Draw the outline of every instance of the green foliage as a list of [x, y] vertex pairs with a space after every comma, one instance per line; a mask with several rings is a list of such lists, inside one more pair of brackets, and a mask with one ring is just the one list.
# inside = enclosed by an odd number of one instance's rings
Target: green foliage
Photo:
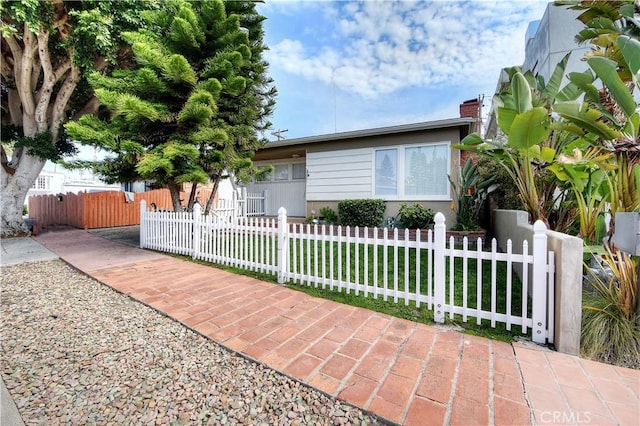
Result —
[[175, 54], [164, 60], [163, 71], [163, 77], [171, 83], [177, 84], [194, 85], [197, 81], [196, 73], [184, 56]]
[[35, 137], [19, 136], [14, 140], [14, 149], [21, 148], [27, 148], [30, 155], [35, 156], [43, 160], [50, 160], [55, 162], [59, 160], [64, 156], [71, 156], [77, 154], [78, 150], [73, 143], [64, 138], [56, 144], [53, 143], [51, 132], [47, 131], [33, 136]]
[[22, 212], [23, 216], [28, 215], [28, 206], [25, 204], [24, 203], [22, 210]]
[[[545, 196], [554, 193], [553, 189], [542, 187], [543, 182], [539, 178], [541, 168], [539, 165], [551, 162], [566, 141], [550, 133], [551, 116], [548, 110], [549, 104], [555, 102], [555, 96], [558, 96], [556, 82], [558, 75], [563, 75], [568, 59], [568, 54], [556, 67], [548, 85], [541, 77], [537, 79], [529, 72], [523, 74], [517, 66], [503, 70], [510, 76], [510, 85], [506, 87], [494, 98], [497, 105], [497, 119], [500, 129], [506, 136], [506, 140], [485, 141], [477, 134], [468, 135], [455, 147], [475, 152], [490, 158], [502, 167], [516, 186], [522, 206], [529, 215], [530, 222], [540, 219], [549, 225], [546, 208], [549, 204]], [[462, 196], [458, 196], [458, 211], [462, 202], [462, 211], [466, 210], [466, 202]], [[571, 83], [571, 89], [565, 92], [579, 93]]]
[[638, 84], [640, 63], [640, 27], [633, 13], [635, 9], [631, 0], [613, 3], [583, 1], [573, 2], [571, 8], [585, 11], [577, 18], [586, 25], [576, 38], [580, 42], [590, 42], [593, 48], [583, 58], [590, 68], [584, 72], [569, 74], [569, 83], [564, 87], [560, 86], [568, 56], [559, 63], [547, 84], [540, 78], [515, 68], [505, 69], [511, 81], [496, 97], [498, 124], [507, 140], [485, 141], [478, 135], [470, 135], [462, 141], [463, 148], [478, 152], [494, 160], [505, 169], [515, 184], [524, 208], [529, 213], [530, 221], [541, 219], [553, 229], [562, 231], [571, 229], [575, 217], [579, 221], [579, 234], [589, 243], [599, 241], [604, 214], [609, 211], [613, 217], [617, 211], [631, 211], [640, 207], [640, 196], [635, 189], [637, 185], [633, 169], [640, 159], [637, 150], [640, 138], [640, 116], [633, 92]]
[[434, 222], [435, 213], [430, 209], [425, 207], [421, 204], [418, 203], [411, 205], [407, 203], [402, 203], [397, 217], [399, 227], [411, 229], [428, 229]]
[[585, 303], [583, 307], [583, 319], [581, 337], [581, 351], [584, 356], [598, 360], [638, 368], [640, 364], [640, 318], [636, 312], [637, 295], [638, 258], [630, 256], [619, 251], [612, 253], [607, 249], [602, 258], [602, 264], [607, 266], [604, 270], [610, 270], [611, 274], [608, 278], [595, 273], [588, 267], [589, 281], [595, 290], [595, 294], [585, 295]]
[[456, 213], [456, 224], [453, 229], [459, 231], [471, 231], [481, 229], [479, 222], [480, 213], [488, 198], [488, 196], [498, 188], [499, 184], [495, 183], [498, 177], [494, 176], [484, 177], [478, 172], [478, 165], [474, 163], [472, 158], [469, 158], [463, 167], [458, 168], [458, 175], [456, 180], [452, 179], [449, 175], [449, 180], [452, 186], [453, 191], [453, 195], [456, 201], [455, 209]]
[[365, 227], [373, 227], [380, 226], [384, 219], [384, 215], [386, 208], [385, 201], [381, 199], [351, 199], [349, 200], [343, 200], [338, 203], [338, 213], [341, 225]]
[[[214, 193], [220, 180], [233, 171], [243, 178], [251, 174], [253, 165], [250, 159], [255, 149], [263, 144], [256, 131], [264, 129], [264, 118], [271, 113], [275, 94], [265, 73], [268, 65], [262, 60], [263, 44], [262, 17], [256, 13], [254, 4], [222, 1], [194, 2], [179, 0], [162, 3], [158, 9], [145, 12], [142, 28], [134, 32], [124, 32], [122, 36], [131, 46], [134, 61], [128, 69], [91, 75], [90, 81], [104, 107], [98, 123], [88, 121], [68, 126], [75, 139], [112, 151], [115, 155], [93, 169], [127, 179], [143, 177], [169, 186], [171, 191], [177, 191], [177, 184], [185, 182], [201, 183], [209, 179], [214, 182]], [[205, 213], [212, 205], [208, 201]], [[182, 149], [181, 155], [172, 155]]]
[[502, 167], [490, 158], [485, 156], [479, 156], [477, 160], [477, 172], [483, 180], [488, 178], [495, 177], [495, 182], [498, 186], [492, 194], [490, 194], [490, 198], [496, 203], [496, 208], [501, 209], [522, 210], [522, 203], [518, 196], [517, 188], [503, 167]]
[[319, 213], [320, 211], [320, 215], [323, 219], [326, 224], [337, 224], [338, 220], [338, 216], [334, 210], [327, 206], [320, 208]]

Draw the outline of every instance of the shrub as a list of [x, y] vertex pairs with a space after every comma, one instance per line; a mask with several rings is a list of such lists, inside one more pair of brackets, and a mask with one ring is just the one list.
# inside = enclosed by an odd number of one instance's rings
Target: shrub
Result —
[[350, 200], [343, 200], [338, 203], [338, 214], [340, 219], [340, 223], [347, 226], [374, 227], [379, 226], [382, 224], [386, 207], [384, 199], [354, 199]]
[[329, 207], [324, 207], [320, 208], [320, 215], [326, 224], [336, 224], [337, 222], [338, 217], [334, 210], [333, 210]]
[[22, 212], [23, 216], [28, 214], [28, 207], [25, 203], [23, 206]]
[[638, 259], [618, 251], [611, 253], [608, 249], [602, 257], [603, 263], [611, 272], [611, 276], [604, 276], [594, 273], [592, 269], [586, 268], [590, 276], [589, 282], [595, 288], [595, 294], [585, 296], [581, 334], [581, 352], [583, 356], [601, 361], [633, 368], [640, 368], [640, 319], [635, 311], [637, 296], [637, 277]]
[[489, 179], [491, 176], [495, 176], [495, 182], [500, 184], [490, 196], [496, 203], [496, 208], [501, 209], [524, 210], [523, 206], [518, 194], [519, 194], [517, 187], [504, 168], [493, 159], [483, 156], [479, 156], [477, 160], [477, 171], [483, 180]]
[[430, 208], [426, 208], [422, 205], [417, 203], [409, 206], [407, 203], [402, 203], [398, 215], [398, 226], [411, 229], [426, 229], [434, 223], [434, 218], [435, 214]]
[[486, 203], [488, 196], [498, 188], [499, 184], [495, 183], [496, 176], [483, 177], [478, 171], [478, 164], [474, 163], [472, 158], [469, 158], [463, 167], [457, 168], [458, 176], [458, 180], [453, 180], [449, 175], [449, 180], [451, 184], [455, 203], [453, 207], [456, 213], [456, 224], [453, 229], [457, 231], [472, 231], [481, 229], [480, 222], [480, 214]]

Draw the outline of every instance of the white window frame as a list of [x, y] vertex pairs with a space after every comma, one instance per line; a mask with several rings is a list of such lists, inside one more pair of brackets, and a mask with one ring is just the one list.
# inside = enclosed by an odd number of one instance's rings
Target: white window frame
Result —
[[[270, 165], [274, 166], [274, 170], [268, 175], [266, 179], [262, 180], [257, 180], [253, 179], [253, 183], [258, 184], [263, 184], [267, 183], [274, 184], [292, 182], [302, 182], [306, 181], [306, 175], [302, 178], [293, 178], [293, 164], [301, 164], [305, 166], [305, 172], [306, 170], [306, 162], [304, 161], [282, 162], [284, 161], [276, 161], [272, 162], [256, 163], [257, 168], [264, 167]], [[288, 180], [280, 180], [275, 178], [275, 166], [288, 166]]]
[[32, 189], [41, 190], [47, 190], [49, 185], [48, 186], [49, 180], [47, 176], [43, 176], [39, 175], [36, 179], [32, 187]]
[[[438, 141], [440, 142], [419, 143], [415, 144], [403, 145], [383, 146], [372, 148], [372, 179], [371, 192], [373, 198], [379, 198], [388, 201], [451, 201], [450, 185], [446, 183], [446, 194], [434, 195], [405, 195], [405, 171], [406, 149], [411, 148], [426, 147], [445, 146], [447, 149], [447, 175], [451, 174], [451, 141]], [[376, 194], [376, 152], [382, 150], [388, 150], [391, 149], [397, 149], [397, 165], [396, 176], [397, 191], [396, 195], [388, 195]]]

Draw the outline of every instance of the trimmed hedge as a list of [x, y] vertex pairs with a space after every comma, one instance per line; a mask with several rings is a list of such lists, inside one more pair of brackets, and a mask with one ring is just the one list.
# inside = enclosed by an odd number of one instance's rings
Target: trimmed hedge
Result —
[[383, 223], [386, 206], [385, 201], [381, 199], [352, 199], [340, 201], [338, 205], [338, 215], [340, 220], [340, 224], [345, 226], [374, 227], [379, 226]]
[[425, 207], [421, 204], [417, 203], [412, 205], [406, 203], [402, 203], [397, 217], [399, 225], [404, 228], [413, 229], [428, 229], [434, 222], [435, 213], [430, 209]]

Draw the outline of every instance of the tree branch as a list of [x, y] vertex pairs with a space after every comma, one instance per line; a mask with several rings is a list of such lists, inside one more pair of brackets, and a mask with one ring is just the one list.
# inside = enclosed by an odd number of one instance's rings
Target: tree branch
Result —
[[13, 58], [14, 73], [16, 80], [19, 78], [19, 66], [22, 61], [22, 49], [13, 35], [3, 36], [3, 37], [7, 43], [11, 51]]
[[54, 73], [56, 82], [60, 80], [64, 75], [71, 67], [71, 60], [69, 59], [64, 62], [57, 67]]
[[52, 134], [52, 139], [56, 144], [58, 136], [59, 128], [64, 118], [64, 114], [67, 107], [68, 102], [72, 95], [77, 85], [80, 80], [81, 74], [80, 68], [74, 64], [71, 64], [71, 69], [67, 74], [66, 78], [57, 94], [54, 104], [52, 113], [52, 117], [49, 128]]
[[3, 77], [8, 80], [11, 78], [12, 68], [10, 65], [10, 58], [3, 53], [5, 52], [3, 52], [1, 57], [0, 66], [0, 72]]
[[9, 163], [4, 146], [5, 145], [0, 145], [0, 161], [3, 168], [7, 174], [12, 175], [17, 171], [13, 167], [9, 166]]
[[[36, 50], [36, 39], [26, 23], [25, 22], [23, 35], [24, 47], [21, 63], [20, 72], [20, 77], [17, 82], [17, 86], [22, 102], [23, 111], [25, 115], [32, 118], [35, 112], [35, 104], [31, 84], [31, 73]], [[25, 128], [25, 134], [29, 135], [29, 129]]]
[[15, 89], [9, 89], [8, 96], [8, 107], [12, 125], [19, 126], [22, 119], [21, 102], [19, 92]]
[[90, 114], [94, 114], [98, 110], [100, 103], [98, 99], [94, 96], [84, 105], [82, 109], [75, 114], [71, 119], [71, 120], [75, 121], [84, 115]]
[[35, 111], [35, 118], [39, 134], [47, 129], [47, 109], [51, 99], [55, 82], [56, 82], [55, 75], [51, 62], [48, 46], [49, 35], [48, 31], [42, 31], [37, 36], [38, 46], [38, 50], [40, 61], [40, 65], [44, 73], [44, 76], [42, 84], [38, 93], [38, 102]]

